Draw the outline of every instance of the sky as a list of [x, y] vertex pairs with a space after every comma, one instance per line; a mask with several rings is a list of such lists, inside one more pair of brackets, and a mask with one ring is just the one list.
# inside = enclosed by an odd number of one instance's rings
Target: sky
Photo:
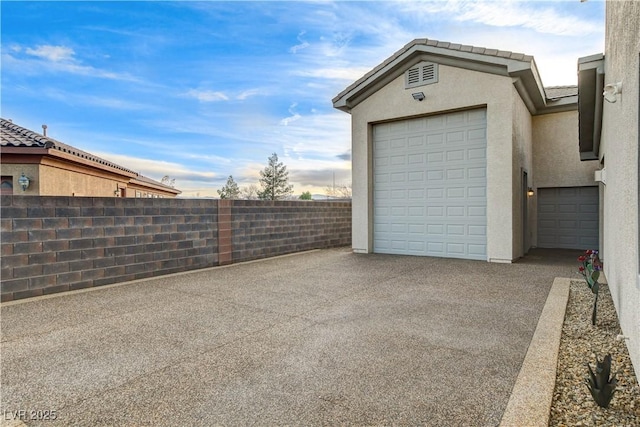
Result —
[[260, 173], [274, 152], [287, 167], [294, 193], [324, 194], [330, 185], [351, 185], [351, 158], [350, 115], [333, 108], [331, 100], [344, 89], [415, 38], [427, 38], [533, 55], [544, 86], [577, 85], [577, 58], [604, 51], [604, 1], [536, 1], [259, 1], [173, 1], [65, 1], [31, 2], [1, 1], [1, 116], [38, 133], [46, 123], [48, 136], [158, 180], [169, 174], [184, 197], [214, 197], [231, 174], [241, 188], [258, 183]]

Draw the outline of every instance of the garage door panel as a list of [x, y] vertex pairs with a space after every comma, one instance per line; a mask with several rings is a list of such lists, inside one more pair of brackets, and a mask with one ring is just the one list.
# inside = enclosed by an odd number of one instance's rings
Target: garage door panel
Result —
[[463, 131], [456, 131], [452, 132], [447, 132], [446, 135], [446, 140], [449, 145], [451, 144], [462, 143], [465, 141], [465, 132]]
[[464, 161], [465, 159], [465, 151], [464, 149], [460, 149], [458, 150], [450, 150], [446, 152], [446, 158], [447, 162]]
[[472, 148], [467, 150], [467, 160], [472, 161], [476, 160], [483, 161], [486, 159], [486, 149], [484, 148]]
[[471, 167], [467, 169], [469, 179], [486, 179], [486, 167]]
[[[374, 227], [374, 251], [389, 253], [454, 257], [459, 258], [486, 259], [486, 115], [484, 110], [463, 112], [408, 120], [403, 125], [391, 126], [384, 124], [390, 132], [380, 134], [374, 125], [374, 139], [383, 134], [390, 144], [374, 144], [374, 224], [381, 221], [391, 224], [384, 227]], [[380, 212], [376, 207], [388, 207], [388, 211]]]
[[477, 110], [472, 110], [467, 112], [467, 122], [470, 124], [475, 124], [480, 123], [484, 125], [486, 122], [486, 110], [484, 109], [479, 109]]
[[407, 143], [408, 147], [412, 148], [416, 148], [424, 146], [425, 142], [425, 137], [421, 135], [419, 136], [412, 136], [408, 138]]
[[413, 182], [423, 182], [424, 180], [425, 175], [423, 171], [418, 171], [416, 172], [409, 172], [407, 176], [408, 181]]
[[568, 188], [541, 188], [538, 192], [538, 247], [551, 248], [582, 249], [597, 249], [598, 245], [599, 222], [598, 191], [598, 187], [570, 187]]
[[475, 129], [470, 129], [468, 132], [468, 139], [469, 141], [486, 140], [486, 129], [484, 128], [479, 128]]
[[428, 181], [432, 182], [435, 181], [443, 181], [444, 179], [444, 171], [442, 170], [428, 170], [426, 176]]
[[447, 189], [447, 199], [466, 199], [466, 188], [464, 187], [452, 187]]
[[444, 162], [445, 153], [442, 151], [439, 151], [435, 152], [431, 152], [427, 154], [427, 163], [428, 165], [433, 164], [440, 164]]
[[598, 204], [583, 204], [585, 205], [580, 205], [579, 208], [581, 213], [598, 213], [599, 208]]
[[467, 234], [470, 236], [482, 237], [486, 237], [486, 226], [484, 225], [468, 225], [468, 229]]
[[445, 213], [445, 207], [443, 206], [428, 206], [427, 209], [427, 215], [432, 218], [436, 218], [440, 217], [443, 218]]
[[420, 165], [424, 164], [425, 160], [425, 155], [422, 153], [419, 153], [415, 154], [409, 154], [407, 157], [407, 163], [411, 165]]
[[434, 133], [436, 134], [431, 134], [426, 136], [427, 146], [432, 147], [438, 146], [442, 146], [444, 142], [444, 135], [440, 133]]
[[482, 186], [468, 186], [467, 189], [467, 197], [470, 199], [478, 198], [481, 199], [486, 199], [486, 187]]
[[408, 189], [407, 191], [407, 195], [408, 199], [417, 199], [422, 200], [425, 196], [425, 190], [420, 188], [416, 188], [418, 189]]

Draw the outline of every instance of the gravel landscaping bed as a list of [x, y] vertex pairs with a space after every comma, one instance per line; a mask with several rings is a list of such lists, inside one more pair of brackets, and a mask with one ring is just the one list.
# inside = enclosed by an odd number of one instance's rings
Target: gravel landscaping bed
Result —
[[[608, 286], [600, 284], [596, 327], [591, 325], [591, 316], [594, 296], [584, 281], [572, 281], [567, 309], [563, 326], [558, 361], [556, 381], [549, 422], [549, 426], [640, 426], [640, 388], [632, 367], [627, 348], [623, 340], [617, 338], [621, 331]], [[618, 385], [614, 396], [607, 410], [599, 407], [593, 399], [586, 385], [588, 375], [587, 362], [595, 369], [596, 355], [601, 360], [609, 352], [612, 356], [612, 373], [617, 372]]]

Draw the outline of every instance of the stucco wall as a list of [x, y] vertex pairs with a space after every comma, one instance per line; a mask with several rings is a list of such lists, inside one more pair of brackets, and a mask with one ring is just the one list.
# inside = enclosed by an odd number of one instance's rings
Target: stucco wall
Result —
[[537, 196], [539, 188], [589, 186], [595, 186], [594, 173], [599, 166], [597, 161], [581, 161], [578, 148], [578, 110], [536, 116], [532, 117], [533, 151], [533, 164], [534, 176], [531, 182], [536, 195], [530, 198], [531, 230], [531, 246], [537, 246]]
[[[39, 168], [38, 164], [25, 164], [21, 165], [13, 164], [7, 164], [3, 163], [0, 167], [1, 176], [13, 176], [13, 194], [20, 195], [38, 195], [40, 183]], [[22, 173], [29, 178], [30, 182], [29, 186], [26, 191], [23, 192], [17, 180], [21, 177]]]
[[[523, 190], [523, 171], [527, 172], [527, 181], [532, 183], [534, 171], [532, 167], [532, 116], [514, 87], [512, 91], [513, 109], [513, 130], [512, 139], [513, 143], [512, 162], [512, 208], [513, 216], [512, 239], [513, 243], [512, 258], [517, 259], [525, 254], [523, 238], [527, 243], [527, 250], [530, 242], [531, 224], [531, 216], [529, 199]], [[526, 227], [524, 223], [523, 204], [527, 198]], [[524, 232], [528, 235], [525, 240]]]
[[603, 239], [605, 258], [604, 268], [619, 317], [623, 333], [630, 338], [627, 344], [636, 372], [640, 374], [640, 300], [638, 220], [638, 186], [639, 172], [638, 167], [640, 83], [640, 2], [620, 2], [608, 1], [606, 13], [605, 56], [605, 84], [622, 82], [622, 92], [615, 103], [604, 102], [601, 147], [600, 156], [604, 158], [606, 170], [606, 184], [603, 188]]
[[[404, 75], [400, 76], [350, 110], [352, 115], [353, 248], [357, 252], [372, 252], [372, 166], [371, 125], [376, 122], [412, 117], [487, 105], [487, 207], [487, 257], [493, 261], [512, 261], [512, 188], [510, 183], [512, 176], [512, 96], [513, 86], [511, 78], [439, 65], [439, 83], [408, 89], [404, 89]], [[412, 99], [411, 93], [423, 91], [427, 99], [421, 102]]]
[[533, 183], [535, 188], [560, 187], [589, 186], [595, 185], [594, 173], [598, 168], [598, 161], [580, 161], [578, 146], [578, 110], [565, 112], [533, 116], [533, 167], [536, 173]]
[[40, 186], [40, 195], [82, 196], [101, 197], [113, 197], [118, 184], [118, 181], [113, 177], [98, 176], [93, 174], [88, 170], [77, 172], [48, 165], [40, 165], [40, 172], [41, 181]]

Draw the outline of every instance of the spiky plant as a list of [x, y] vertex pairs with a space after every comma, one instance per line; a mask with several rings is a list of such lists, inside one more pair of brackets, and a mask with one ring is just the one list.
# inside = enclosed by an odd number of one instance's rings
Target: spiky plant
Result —
[[598, 280], [602, 266], [599, 260], [597, 250], [587, 250], [584, 255], [578, 256], [578, 260], [581, 264], [579, 267], [579, 273], [584, 276], [588, 286], [595, 296], [592, 313], [592, 325], [596, 324], [597, 305], [599, 292], [599, 285]]
[[614, 374], [612, 378], [609, 378], [611, 370], [611, 355], [607, 354], [601, 362], [596, 355], [596, 365], [595, 374], [589, 363], [587, 365], [589, 372], [589, 376], [587, 379], [587, 386], [591, 394], [595, 401], [600, 407], [607, 408], [615, 392], [617, 383], [616, 374]]

